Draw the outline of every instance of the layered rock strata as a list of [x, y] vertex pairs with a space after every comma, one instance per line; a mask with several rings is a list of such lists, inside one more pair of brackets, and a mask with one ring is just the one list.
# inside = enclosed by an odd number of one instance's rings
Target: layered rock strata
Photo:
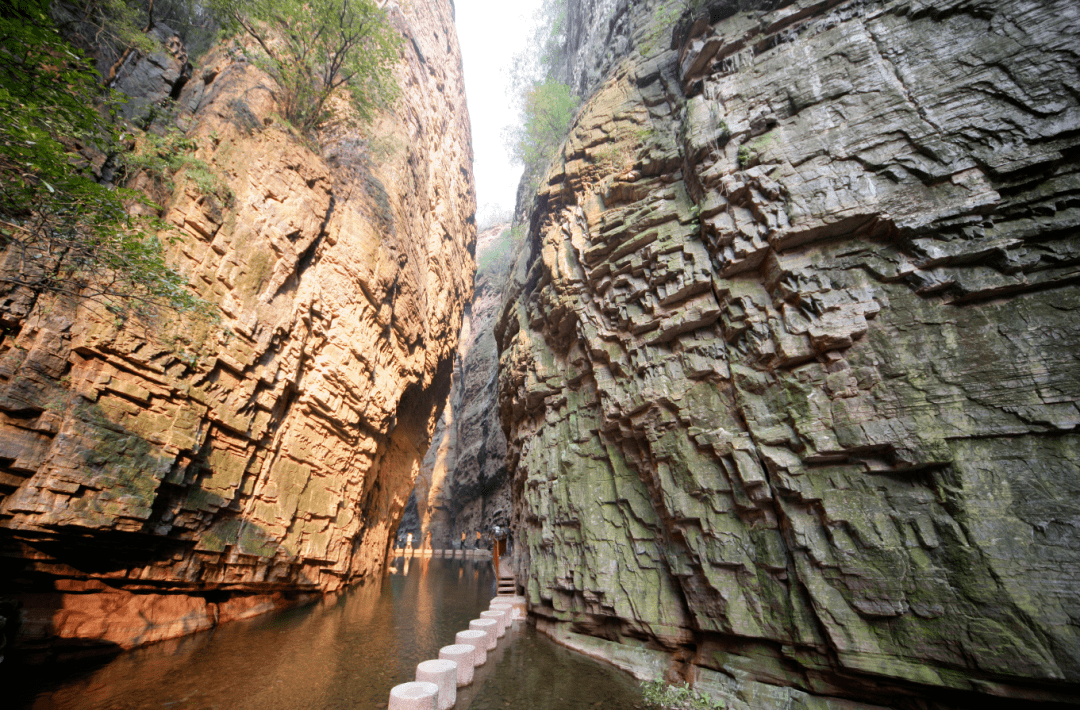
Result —
[[1079, 291], [1080, 261], [1080, 13], [1072, 2], [799, 2], [713, 2], [691, 17], [678, 2], [632, 7], [630, 50], [586, 102], [532, 206], [529, 259], [521, 261], [496, 332], [501, 353], [500, 414], [507, 431], [519, 552], [516, 569], [539, 625], [557, 637], [647, 675], [682, 676], [727, 699], [729, 707], [855, 707], [851, 699], [890, 707], [967, 706], [981, 695], [1030, 701], [1080, 701], [1080, 435]]
[[501, 307], [512, 243], [503, 233], [511, 226], [505, 223], [483, 231], [477, 237], [477, 269], [474, 298], [466, 311], [449, 399], [430, 449], [422, 462], [414, 493], [416, 516], [410, 528], [417, 540], [427, 541], [429, 531], [434, 549], [445, 549], [461, 546], [463, 533], [467, 547], [476, 545], [476, 532], [480, 532], [485, 543], [493, 525], [508, 526], [510, 519], [510, 479], [506, 466], [506, 442], [498, 416], [497, 390], [498, 380], [498, 354], [494, 336], [494, 324]]
[[94, 303], [66, 303], [9, 291], [2, 302], [5, 335], [0, 351], [0, 591], [21, 601], [18, 638], [25, 649], [53, 642], [128, 647], [197, 630], [377, 576], [448, 390], [460, 324], [472, 291], [475, 204], [469, 122], [450, 2], [389, 4], [391, 22], [405, 37], [398, 74], [403, 93], [395, 107], [361, 135], [342, 126], [329, 128], [317, 149], [280, 120], [271, 80], [227, 48], [209, 54], [178, 97], [198, 153], [227, 188], [213, 195], [182, 171], [163, 215], [180, 236], [169, 256], [201, 295], [221, 306], [224, 329], [188, 321], [122, 324]]

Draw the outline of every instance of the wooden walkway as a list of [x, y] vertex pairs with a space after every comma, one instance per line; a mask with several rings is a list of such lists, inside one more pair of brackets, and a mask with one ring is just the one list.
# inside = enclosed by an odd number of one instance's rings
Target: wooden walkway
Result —
[[393, 548], [392, 557], [464, 559], [482, 560], [491, 558], [496, 569], [497, 580], [496, 595], [500, 597], [512, 597], [517, 595], [517, 589], [516, 580], [513, 573], [510, 559], [506, 557], [500, 559], [497, 554], [493, 556], [493, 551], [485, 549], [438, 549], [405, 547], [407, 548]]
[[392, 550], [392, 557], [398, 557], [402, 556], [413, 557], [428, 557], [452, 559], [491, 559], [493, 553], [489, 550], [483, 549], [441, 549], [421, 548], [396, 548]]

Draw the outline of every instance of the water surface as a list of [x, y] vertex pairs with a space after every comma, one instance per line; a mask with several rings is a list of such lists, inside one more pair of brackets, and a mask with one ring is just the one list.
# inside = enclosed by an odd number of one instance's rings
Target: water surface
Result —
[[[224, 625], [215, 630], [127, 652], [91, 668], [62, 666], [38, 667], [13, 679], [5, 672], [6, 700], [14, 693], [14, 708], [44, 710], [312, 710], [385, 708], [391, 687], [413, 679], [417, 663], [432, 658], [487, 607], [495, 588], [490, 562], [465, 560], [411, 560], [407, 566], [400, 557], [381, 585], [367, 585], [318, 604]], [[636, 683], [622, 672], [559, 646], [519, 621], [477, 671], [474, 685], [461, 689], [456, 710], [577, 710], [583, 708], [614, 710], [635, 708], [641, 703]]]

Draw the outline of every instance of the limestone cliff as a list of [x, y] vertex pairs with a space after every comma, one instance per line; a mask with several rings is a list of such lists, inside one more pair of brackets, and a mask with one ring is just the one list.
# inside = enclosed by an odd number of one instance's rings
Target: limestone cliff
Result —
[[[170, 255], [201, 295], [220, 305], [226, 330], [180, 322], [124, 326], [102, 308], [7, 293], [2, 304], [5, 335], [0, 351], [0, 591], [20, 599], [19, 638], [24, 649], [54, 642], [130, 646], [191, 632], [318, 593], [331, 592], [380, 572], [389, 543], [448, 390], [460, 324], [472, 291], [475, 204], [469, 124], [451, 2], [388, 4], [392, 24], [404, 34], [398, 74], [403, 93], [397, 105], [362, 136], [343, 127], [329, 129], [318, 146], [297, 136], [279, 117], [272, 82], [228, 47], [214, 50], [175, 93], [199, 157], [223, 180], [232, 199], [208, 193], [182, 171], [163, 215], [181, 237]], [[156, 72], [174, 84], [179, 71]], [[165, 55], [145, 59], [162, 67]]]
[[508, 265], [513, 256], [513, 244], [506, 232], [511, 225], [503, 224], [484, 230], [477, 237], [477, 270], [474, 297], [466, 312], [450, 396], [430, 449], [424, 459], [414, 492], [417, 516], [412, 528], [417, 540], [426, 540], [430, 531], [433, 548], [444, 549], [460, 545], [464, 533], [467, 546], [476, 545], [476, 531], [486, 537], [493, 525], [508, 525], [510, 518], [510, 497], [509, 476], [506, 467], [506, 442], [498, 416], [497, 394], [498, 356], [494, 335], [494, 322], [501, 307]]
[[968, 705], [977, 693], [1033, 701], [1080, 701], [1080, 408], [1080, 290], [1080, 16], [1073, 2], [808, 0], [765, 2], [727, 0], [691, 15], [683, 2], [611, 3], [607, 48], [627, 46], [586, 102], [531, 208], [528, 259], [521, 261], [496, 331], [501, 354], [500, 415], [507, 431], [520, 578], [541, 628], [646, 675], [682, 675], [728, 700], [728, 707], [854, 707], [844, 698], [891, 706]]

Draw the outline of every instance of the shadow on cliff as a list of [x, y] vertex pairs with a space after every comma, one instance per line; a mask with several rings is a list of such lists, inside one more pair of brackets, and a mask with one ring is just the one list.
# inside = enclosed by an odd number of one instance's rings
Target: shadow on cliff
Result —
[[[224, 622], [310, 601], [319, 587], [299, 566], [276, 558], [279, 546], [264, 528], [241, 517], [238, 500], [249, 478], [246, 471], [231, 500], [201, 485], [211, 472], [207, 447], [195, 455], [166, 455], [160, 445], [114, 421], [115, 413], [70, 392], [64, 398], [64, 423], [51, 442], [50, 465], [29, 478], [5, 501], [5, 511], [17, 516], [0, 537], [0, 598], [11, 607], [4, 630], [8, 654], [7, 668], [27, 662], [83, 660], [89, 657], [111, 657], [122, 650], [214, 628]], [[53, 506], [42, 505], [43, 491], [52, 494]]]

